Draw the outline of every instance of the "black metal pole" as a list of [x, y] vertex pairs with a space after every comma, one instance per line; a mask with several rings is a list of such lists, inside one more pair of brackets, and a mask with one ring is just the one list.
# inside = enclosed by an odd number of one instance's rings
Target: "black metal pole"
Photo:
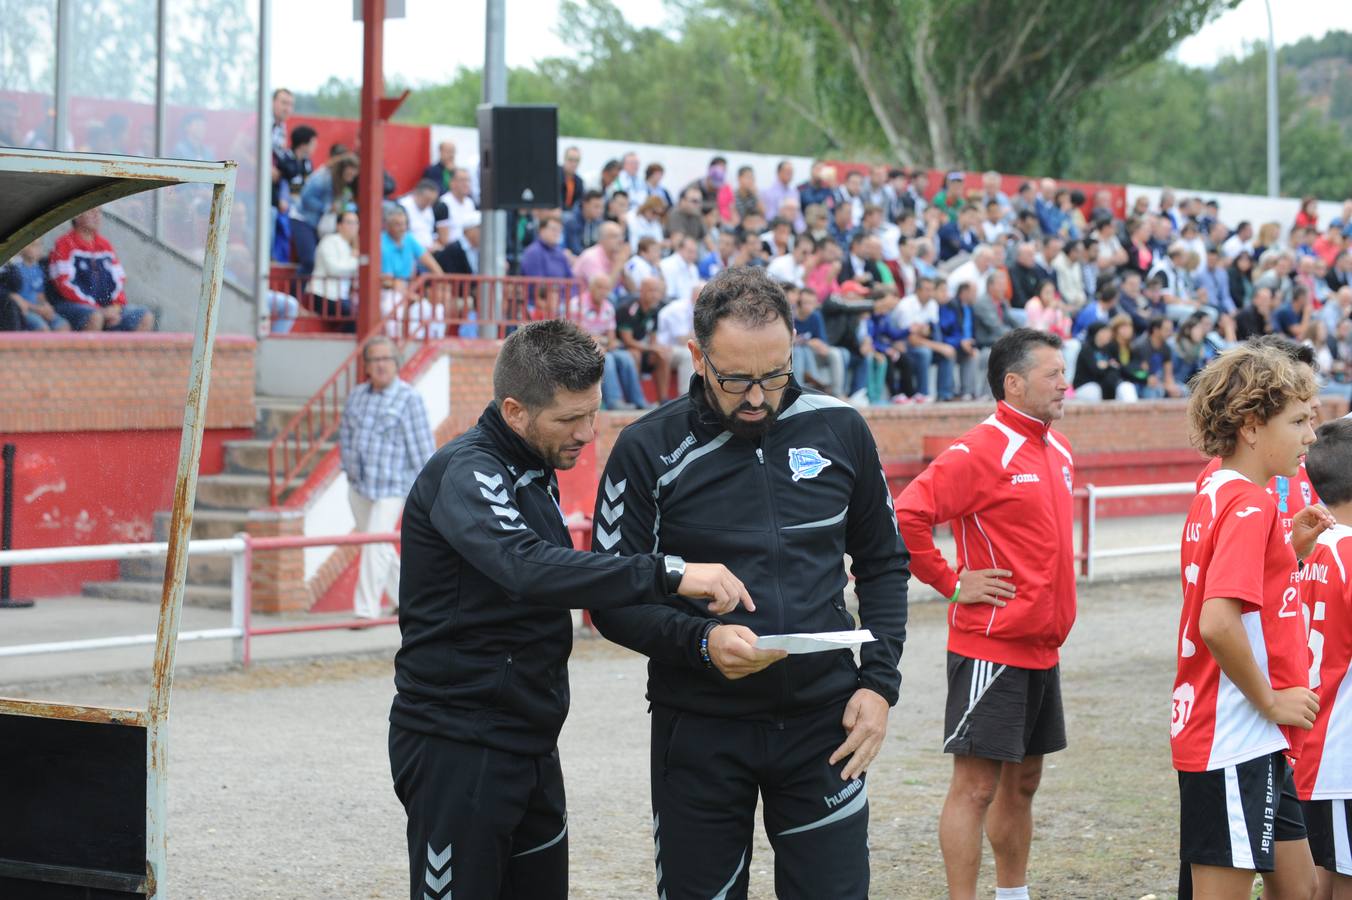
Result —
[[[10, 550], [12, 545], [14, 475], [14, 465], [16, 453], [16, 445], [6, 442], [0, 450], [0, 460], [3, 470], [3, 490], [0, 502], [0, 551]], [[11, 587], [9, 566], [0, 566], [0, 609], [13, 608], [27, 608], [35, 605], [33, 600], [13, 600], [10, 596]]]

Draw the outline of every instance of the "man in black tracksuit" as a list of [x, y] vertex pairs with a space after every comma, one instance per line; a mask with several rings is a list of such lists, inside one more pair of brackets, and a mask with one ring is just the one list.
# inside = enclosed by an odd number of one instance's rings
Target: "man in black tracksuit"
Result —
[[495, 398], [475, 426], [435, 453], [415, 481], [403, 515], [400, 620], [403, 642], [395, 661], [396, 697], [391, 711], [390, 756], [396, 791], [408, 814], [411, 897], [415, 900], [550, 900], [567, 896], [567, 824], [557, 739], [570, 703], [566, 665], [573, 638], [569, 608], [664, 604], [672, 594], [712, 598], [709, 609], [729, 610], [747, 599], [740, 583], [721, 565], [686, 564], [676, 556], [651, 553], [623, 557], [575, 551], [560, 508], [554, 469], [572, 467], [584, 445], [593, 439], [604, 361], [592, 338], [572, 324], [554, 321], [527, 325], [507, 339], [494, 369]]
[[[782, 292], [757, 269], [734, 268], [709, 281], [695, 305], [694, 376], [688, 393], [640, 419], [620, 433], [603, 473], [593, 525], [593, 549], [608, 553], [667, 552], [721, 560], [757, 597], [757, 614], [716, 616], [688, 603], [594, 611], [593, 619], [603, 636], [649, 656], [648, 697], [652, 704], [651, 781], [658, 894], [670, 900], [746, 897], [757, 794], [763, 799], [765, 827], [775, 854], [775, 893], [780, 898], [865, 898], [868, 892], [867, 795], [863, 776], [884, 738], [888, 710], [898, 699], [909, 565], [874, 441], [860, 413], [840, 400], [800, 389], [790, 373], [792, 321]], [[754, 647], [759, 634], [840, 631], [857, 627], [844, 603], [845, 553], [851, 557], [862, 624], [879, 639], [863, 645], [861, 666], [844, 650], [790, 656]]]

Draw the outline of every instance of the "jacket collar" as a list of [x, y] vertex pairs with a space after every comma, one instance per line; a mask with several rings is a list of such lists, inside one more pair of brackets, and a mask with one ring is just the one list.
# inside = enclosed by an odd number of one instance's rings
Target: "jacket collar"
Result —
[[1000, 423], [1026, 437], [1045, 441], [1047, 435], [1051, 428], [1050, 424], [1018, 410], [1002, 399], [997, 403], [996, 418]]
[[[694, 374], [691, 378], [687, 395], [691, 419], [698, 426], [705, 430], [719, 432], [724, 430], [721, 417], [708, 401], [704, 378], [698, 374]], [[782, 412], [795, 402], [803, 391], [795, 377], [791, 377], [789, 385], [784, 389], [779, 411]], [[775, 424], [771, 423], [771, 431], [775, 429]]]
[[538, 469], [543, 471], [548, 475], [552, 475], [552, 470], [528, 443], [508, 426], [494, 402], [490, 402], [478, 420], [478, 426], [490, 439], [497, 448], [503, 451], [509, 460], [524, 470]]

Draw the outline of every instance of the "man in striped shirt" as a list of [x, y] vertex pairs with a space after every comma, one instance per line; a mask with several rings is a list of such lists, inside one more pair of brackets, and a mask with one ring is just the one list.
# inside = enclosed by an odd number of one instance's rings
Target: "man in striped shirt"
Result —
[[[398, 360], [394, 344], [382, 335], [367, 340], [362, 353], [369, 380], [349, 393], [340, 425], [339, 444], [342, 467], [349, 481], [349, 498], [357, 532], [379, 533], [392, 531], [400, 517], [406, 496], [420, 470], [436, 449], [423, 400], [411, 386], [398, 378]], [[383, 591], [397, 608], [399, 592], [398, 560], [392, 544], [369, 544], [362, 547], [353, 611], [360, 618], [378, 617]]]

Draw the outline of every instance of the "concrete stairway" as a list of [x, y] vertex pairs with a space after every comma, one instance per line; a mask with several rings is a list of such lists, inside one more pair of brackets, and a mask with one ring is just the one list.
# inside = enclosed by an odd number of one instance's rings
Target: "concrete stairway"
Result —
[[[256, 396], [257, 417], [254, 438], [225, 442], [225, 470], [220, 474], [199, 477], [191, 539], [229, 538], [245, 530], [250, 511], [267, 506], [269, 488], [267, 450], [273, 438], [304, 404], [302, 399]], [[118, 581], [86, 582], [83, 591], [85, 596], [159, 603], [165, 562], [162, 558], [122, 561]], [[226, 609], [230, 604], [230, 558], [225, 556], [190, 557], [184, 599], [186, 605]], [[154, 541], [167, 541], [171, 512], [162, 510], [154, 516]], [[307, 473], [334, 445], [327, 443], [306, 468]]]

